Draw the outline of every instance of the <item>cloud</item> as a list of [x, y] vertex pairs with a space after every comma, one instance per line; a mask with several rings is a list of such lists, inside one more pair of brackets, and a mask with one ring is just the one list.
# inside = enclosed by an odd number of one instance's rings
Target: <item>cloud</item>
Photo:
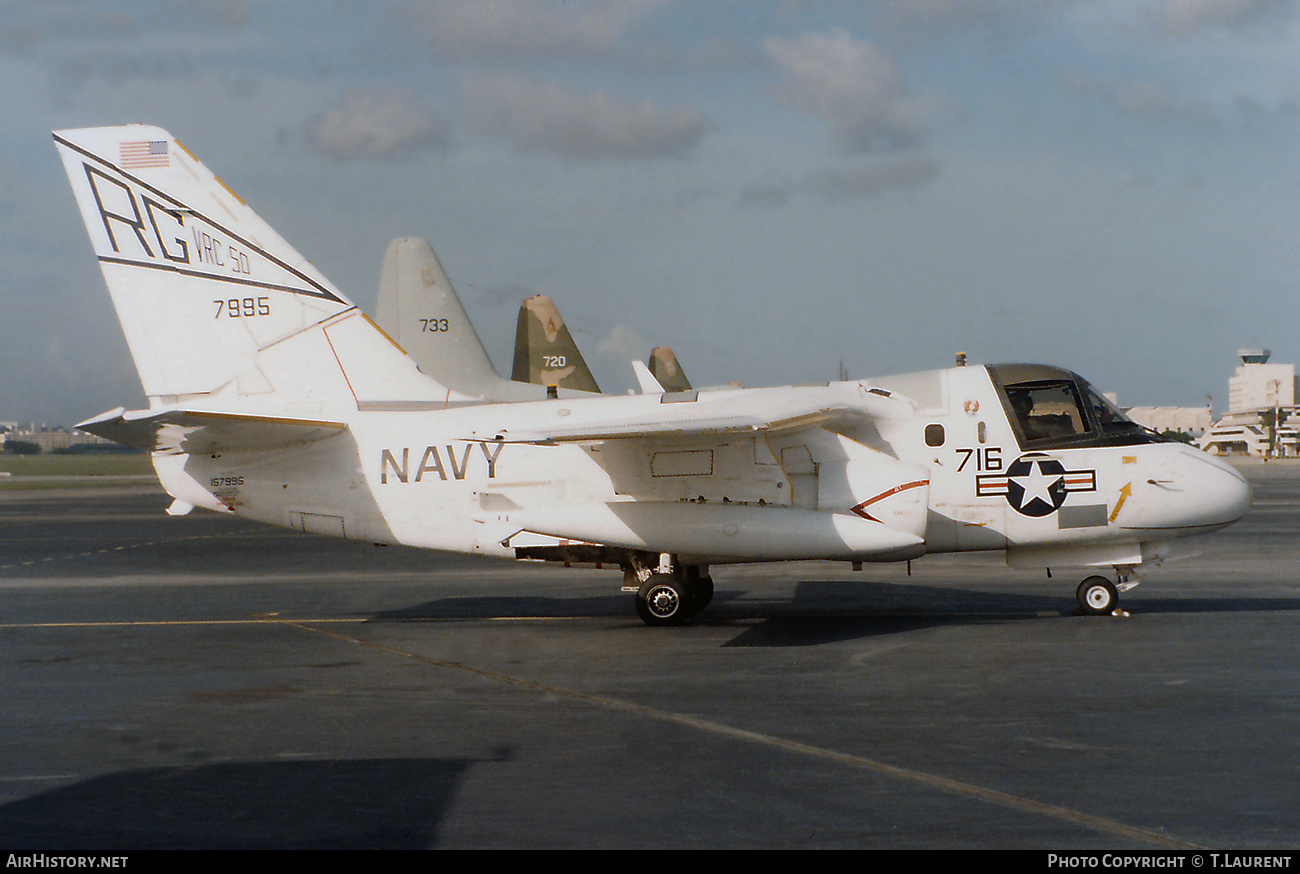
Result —
[[805, 34], [789, 39], [771, 37], [763, 43], [770, 59], [788, 80], [778, 93], [793, 107], [828, 124], [845, 151], [867, 153], [908, 149], [920, 145], [924, 135], [947, 110], [948, 102], [935, 96], [913, 94], [908, 90], [892, 57], [877, 47], [855, 39], [843, 30], [837, 29], [828, 34]]
[[1272, 133], [1285, 137], [1294, 136], [1297, 124], [1300, 123], [1300, 106], [1293, 101], [1283, 101], [1275, 107], [1270, 108], [1258, 101], [1248, 97], [1239, 97], [1233, 102], [1234, 117], [1241, 125], [1242, 130], [1253, 135], [1262, 135]]
[[656, 157], [681, 155], [699, 142], [708, 128], [703, 112], [692, 108], [663, 108], [647, 100], [623, 100], [601, 92], [579, 92], [554, 84], [503, 76], [489, 79], [472, 79], [463, 86], [462, 96], [468, 117], [480, 130], [507, 140], [519, 148], [583, 158]]
[[0, 30], [0, 54], [7, 53], [21, 54], [31, 51], [41, 42], [43, 35], [43, 29], [38, 25], [21, 23], [11, 24]]
[[790, 182], [763, 181], [751, 184], [743, 190], [739, 199], [739, 206], [758, 208], [779, 208], [796, 195], [809, 195], [834, 200], [879, 198], [893, 192], [922, 188], [938, 178], [940, 170], [938, 162], [925, 154], [904, 154], [869, 160], [864, 164], [847, 168], [830, 169], [809, 174]]
[[805, 188], [826, 197], [835, 198], [871, 198], [881, 196], [892, 191], [916, 189], [928, 185], [939, 176], [939, 165], [934, 159], [923, 155], [905, 155], [874, 162], [864, 167], [842, 170], [829, 170], [806, 177], [803, 183]]
[[739, 206], [749, 208], [779, 208], [785, 205], [796, 192], [797, 186], [791, 183], [764, 181], [748, 184], [742, 191], [738, 201]]
[[625, 365], [629, 362], [643, 355], [649, 350], [650, 346], [634, 329], [622, 324], [616, 324], [600, 339], [595, 348], [596, 353], [618, 363]]
[[1291, 0], [1158, 0], [1155, 12], [1156, 20], [1162, 32], [1172, 36], [1185, 36], [1206, 28], [1215, 27], [1237, 27], [1255, 24], [1278, 15], [1295, 13]]
[[535, 288], [518, 283], [506, 283], [508, 284], [482, 287], [468, 285], [464, 287], [476, 292], [493, 305], [503, 306], [525, 300], [539, 293]]
[[307, 121], [304, 130], [310, 142], [333, 157], [344, 160], [378, 157], [398, 152], [427, 148], [443, 148], [448, 144], [445, 129], [431, 108], [414, 94], [400, 89], [350, 89], [335, 103]]
[[110, 49], [101, 51], [79, 53], [56, 67], [60, 81], [77, 88], [84, 86], [98, 76], [113, 86], [120, 86], [133, 79], [148, 79], [171, 82], [195, 79], [196, 73], [191, 55], [176, 50], [159, 50], [123, 51]]
[[1155, 119], [1179, 118], [1196, 121], [1208, 121], [1211, 117], [1210, 108], [1202, 103], [1176, 98], [1160, 83], [1132, 80], [1105, 80], [1083, 73], [1076, 72], [1066, 74], [1062, 80], [1065, 87], [1070, 90], [1102, 99], [1127, 114]]
[[252, 15], [248, 5], [248, 0], [215, 0], [215, 2], [206, 2], [200, 5], [200, 11], [222, 27], [233, 30], [246, 27]]
[[632, 25], [650, 9], [663, 4], [663, 0], [474, 0], [408, 0], [401, 7], [406, 19], [425, 32], [438, 50], [449, 56], [507, 55], [511, 56], [598, 55], [612, 51]]
[[915, 30], [966, 28], [983, 24], [992, 24], [1015, 18], [1023, 20], [1030, 16], [1046, 11], [1059, 4], [1060, 0], [877, 0], [884, 23], [893, 26], [905, 26]]

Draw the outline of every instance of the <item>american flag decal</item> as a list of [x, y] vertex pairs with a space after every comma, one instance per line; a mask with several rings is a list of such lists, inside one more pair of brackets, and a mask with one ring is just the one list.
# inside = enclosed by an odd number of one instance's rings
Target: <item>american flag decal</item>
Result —
[[168, 140], [156, 141], [126, 142], [120, 144], [120, 166], [125, 169], [169, 167]]

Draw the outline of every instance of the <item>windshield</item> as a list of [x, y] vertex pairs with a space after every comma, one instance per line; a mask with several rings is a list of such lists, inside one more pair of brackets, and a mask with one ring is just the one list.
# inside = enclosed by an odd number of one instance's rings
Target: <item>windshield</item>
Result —
[[1163, 438], [1133, 422], [1085, 380], [1068, 371], [1041, 365], [1000, 365], [988, 368], [991, 377], [1003, 396], [1007, 412], [1023, 448], [1127, 445], [1140, 443], [1161, 442]]
[[[1093, 417], [1104, 435], [1131, 435], [1136, 433], [1144, 435], [1149, 438], [1155, 438], [1155, 433], [1131, 420], [1108, 399], [1082, 378], [1077, 378], [1084, 391], [1087, 402], [1093, 413]], [[1141, 442], [1158, 442], [1153, 439], [1148, 439]]]

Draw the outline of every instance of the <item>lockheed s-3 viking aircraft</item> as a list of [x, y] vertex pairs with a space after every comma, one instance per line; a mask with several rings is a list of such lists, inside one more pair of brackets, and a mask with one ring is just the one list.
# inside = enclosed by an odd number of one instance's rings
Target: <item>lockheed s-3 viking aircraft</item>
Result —
[[[644, 622], [675, 625], [698, 613], [712, 598], [711, 564], [816, 559], [857, 563], [905, 561], [930, 553], [1003, 549], [1012, 565], [1115, 568], [1115, 579], [1091, 575], [1077, 589], [1084, 613], [1113, 613], [1136, 565], [1164, 557], [1169, 540], [1225, 527], [1247, 512], [1249, 487], [1230, 467], [1196, 450], [1164, 440], [1129, 421], [1076, 373], [1041, 365], [970, 366], [878, 379], [756, 389], [731, 388], [611, 396], [561, 389], [493, 399], [484, 373], [443, 377], [419, 371], [410, 357], [173, 137], [157, 127], [125, 126], [57, 132], [54, 136], [145, 390], [149, 410], [110, 410], [79, 427], [149, 451], [174, 515], [200, 507], [311, 532], [503, 558], [546, 559], [620, 566]], [[482, 349], [467, 320], [429, 311], [422, 330], [473, 357]], [[485, 353], [465, 367], [491, 368]], [[429, 281], [447, 283], [439, 267]]]

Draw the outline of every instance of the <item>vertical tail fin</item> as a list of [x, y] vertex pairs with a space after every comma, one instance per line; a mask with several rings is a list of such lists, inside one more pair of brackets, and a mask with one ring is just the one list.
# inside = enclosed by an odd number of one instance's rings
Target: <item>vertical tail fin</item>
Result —
[[416, 361], [421, 371], [454, 390], [481, 397], [497, 397], [509, 383], [498, 374], [433, 249], [426, 240], [400, 237], [390, 243], [385, 254], [381, 274], [376, 320], [380, 327], [397, 341]]
[[540, 296], [522, 303], [515, 349], [513, 380], [499, 376], [453, 287], [429, 243], [417, 238], [400, 238], [391, 242], [386, 250], [379, 288], [377, 323], [415, 359], [421, 371], [454, 390], [476, 397], [497, 401], [537, 400], [546, 397], [544, 385], [598, 393], [598, 388], [551, 301]]
[[648, 365], [649, 371], [666, 392], [679, 392], [690, 391], [692, 387], [690, 382], [681, 368], [671, 348], [661, 346], [653, 349], [650, 355]]
[[596, 393], [600, 390], [568, 329], [553, 302], [545, 296], [537, 295], [521, 303], [517, 328], [512, 379], [518, 382], [528, 382]]
[[446, 397], [445, 389], [419, 377], [410, 361], [337, 289], [168, 132], [156, 127], [134, 125], [55, 132], [56, 142], [144, 388], [155, 406], [216, 394], [263, 406], [302, 403], [355, 409], [392, 391], [410, 398]]

